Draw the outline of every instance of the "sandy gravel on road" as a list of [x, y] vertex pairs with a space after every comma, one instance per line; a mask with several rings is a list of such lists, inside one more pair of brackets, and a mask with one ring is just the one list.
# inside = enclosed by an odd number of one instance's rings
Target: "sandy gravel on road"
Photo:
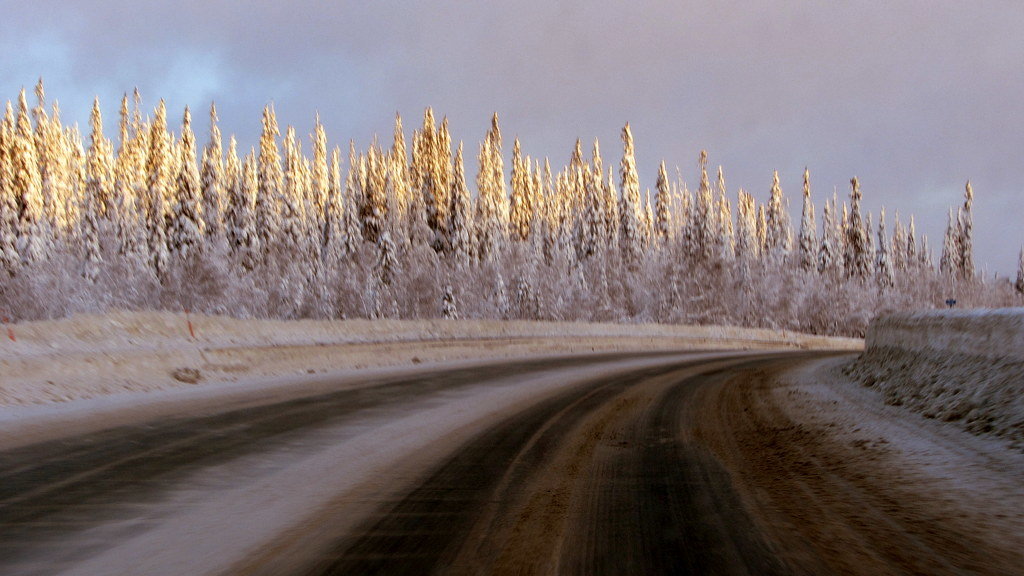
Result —
[[[808, 573], [880, 574], [896, 570], [911, 573], [946, 574], [962, 573], [1007, 574], [1019, 572], [1024, 560], [1024, 456], [1001, 441], [974, 437], [952, 425], [929, 420], [885, 404], [880, 394], [845, 379], [837, 368], [844, 360], [828, 360], [781, 376], [765, 371], [754, 384], [730, 387], [728, 381], [707, 393], [717, 395], [719, 410], [706, 414], [704, 439], [735, 474], [736, 484], [769, 533], [775, 533], [787, 562], [809, 568]], [[743, 410], [747, 418], [735, 419], [737, 409]]]

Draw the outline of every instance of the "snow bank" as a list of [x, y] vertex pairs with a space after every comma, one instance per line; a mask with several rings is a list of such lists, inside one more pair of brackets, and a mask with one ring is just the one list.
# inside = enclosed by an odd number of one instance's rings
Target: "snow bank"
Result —
[[861, 340], [812, 336], [790, 332], [715, 326], [674, 326], [478, 320], [393, 320], [297, 321], [251, 320], [162, 312], [117, 312], [101, 315], [81, 315], [62, 320], [12, 324], [13, 342], [0, 330], [0, 406], [51, 403], [129, 392], [139, 392], [247, 380], [259, 377], [322, 373], [343, 370], [530, 355], [635, 350], [777, 348], [860, 349]]
[[990, 434], [1007, 439], [1017, 448], [1024, 448], [1024, 308], [958, 311], [938, 311], [892, 314], [875, 319], [868, 330], [864, 353], [846, 368], [847, 373], [867, 385], [878, 389], [890, 404], [905, 406], [930, 418], [958, 422], [975, 434]]

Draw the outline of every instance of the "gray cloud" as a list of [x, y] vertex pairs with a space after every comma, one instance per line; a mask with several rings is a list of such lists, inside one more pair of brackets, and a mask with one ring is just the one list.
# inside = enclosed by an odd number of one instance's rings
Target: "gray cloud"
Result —
[[376, 132], [387, 138], [393, 113], [401, 110], [410, 131], [427, 104], [449, 117], [455, 137], [474, 150], [494, 109], [500, 113], [505, 134], [521, 137], [525, 152], [563, 164], [576, 137], [601, 139], [606, 163], [619, 157], [618, 131], [627, 119], [634, 127], [644, 186], [652, 186], [657, 163], [664, 158], [693, 182], [697, 151], [707, 148], [713, 164], [723, 164], [731, 192], [740, 186], [766, 198], [772, 170], [779, 168], [785, 190], [796, 193], [804, 165], [809, 165], [818, 203], [836, 187], [843, 196], [852, 174], [861, 177], [868, 208], [917, 214], [919, 227], [938, 249], [947, 207], [959, 202], [966, 178], [975, 182], [978, 261], [994, 272], [1012, 274], [1024, 234], [1017, 221], [1023, 212], [1024, 151], [1024, 79], [1023, 6], [1015, 2], [936, 2], [844, 3], [760, 2], [527, 1], [515, 2], [206, 2], [44, 2], [8, 7], [0, 27], [0, 93], [11, 97], [42, 74], [51, 96], [61, 99], [67, 120], [84, 121], [91, 96], [99, 93], [112, 117], [119, 94], [138, 84], [149, 104], [164, 96], [173, 110], [217, 100], [225, 129], [253, 144], [263, 104], [274, 100], [281, 120], [307, 132], [318, 109], [334, 142], [355, 138], [363, 146]]

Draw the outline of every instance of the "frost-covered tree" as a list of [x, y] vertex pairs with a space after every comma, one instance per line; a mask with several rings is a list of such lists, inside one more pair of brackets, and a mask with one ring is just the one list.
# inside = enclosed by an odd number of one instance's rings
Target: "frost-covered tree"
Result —
[[361, 226], [359, 220], [359, 201], [360, 193], [357, 189], [358, 184], [357, 165], [354, 143], [350, 142], [349, 167], [347, 173], [343, 195], [342, 226], [342, 254], [347, 255], [354, 254], [363, 240]]
[[14, 276], [20, 264], [20, 256], [18, 252], [18, 200], [13, 183], [13, 173], [12, 152], [14, 135], [13, 122], [13, 116], [9, 101], [7, 107], [7, 115], [0, 127], [0, 273], [6, 273], [6, 276]]
[[1015, 284], [1015, 288], [1018, 294], [1024, 294], [1024, 247], [1022, 247], [1019, 254], [1018, 267]]
[[642, 250], [642, 219], [639, 180], [636, 164], [634, 143], [630, 127], [627, 122], [621, 134], [624, 149], [622, 159], [620, 163], [621, 222], [620, 229], [620, 249], [627, 264], [634, 266], [639, 262]]
[[757, 213], [754, 196], [746, 192], [741, 188], [738, 192], [737, 209], [738, 215], [736, 223], [736, 257], [745, 265], [758, 258], [757, 219]]
[[257, 233], [260, 245], [264, 252], [279, 242], [281, 221], [280, 210], [284, 187], [280, 153], [277, 142], [280, 132], [273, 107], [268, 105], [263, 109], [262, 130], [259, 144], [258, 187], [254, 209]]
[[227, 205], [225, 211], [225, 230], [229, 248], [237, 263], [247, 270], [252, 270], [259, 260], [260, 248], [255, 212], [256, 199], [259, 187], [258, 166], [255, 150], [251, 151], [243, 161], [238, 158], [236, 139], [231, 136], [226, 169], [226, 179], [229, 184]]
[[940, 262], [940, 271], [946, 276], [950, 278], [956, 277], [962, 269], [960, 261], [961, 253], [959, 241], [960, 236], [959, 223], [959, 215], [955, 219], [952, 207], [950, 208], [948, 218], [947, 226], [944, 238]]
[[162, 279], [166, 273], [170, 257], [168, 250], [167, 223], [169, 211], [167, 207], [168, 200], [171, 196], [174, 177], [173, 167], [175, 163], [172, 157], [171, 140], [166, 127], [166, 105], [162, 99], [156, 109], [150, 129], [148, 156], [146, 162], [147, 184], [147, 199], [145, 203], [145, 212], [150, 269], [157, 277]]
[[880, 288], [886, 289], [894, 286], [894, 271], [890, 255], [889, 240], [886, 234], [885, 223], [885, 211], [883, 206], [880, 213], [877, 234], [877, 244], [875, 264], [875, 276]]
[[847, 276], [853, 278], [867, 278], [871, 272], [871, 260], [869, 250], [869, 237], [863, 221], [860, 204], [862, 197], [858, 180], [855, 176], [851, 181], [851, 207], [848, 225], [846, 229], [846, 253], [845, 260]]
[[657, 238], [662, 244], [670, 242], [674, 239], [673, 235], [671, 207], [671, 192], [665, 163], [663, 159], [659, 167], [659, 172], [656, 185], [657, 191], [656, 204], [655, 229]]
[[181, 131], [181, 140], [179, 148], [179, 164], [176, 180], [175, 192], [169, 216], [168, 247], [171, 255], [186, 260], [202, 251], [202, 243], [204, 226], [201, 210], [203, 201], [199, 174], [196, 164], [196, 146], [194, 134], [191, 125], [191, 113], [186, 106]]
[[47, 259], [52, 248], [49, 231], [46, 220], [42, 187], [35, 137], [29, 117], [24, 88], [19, 95], [19, 104], [12, 144], [9, 152], [12, 166], [11, 186], [18, 200], [20, 213], [19, 218], [19, 242], [18, 251], [24, 262], [29, 264]]
[[908, 267], [907, 263], [906, 232], [900, 219], [899, 211], [896, 211], [894, 217], [893, 232], [891, 238], [891, 252], [890, 257], [894, 274], [901, 275], [905, 273]]
[[362, 235], [365, 241], [376, 244], [379, 236], [386, 226], [389, 217], [388, 178], [388, 168], [386, 159], [380, 150], [371, 145], [364, 163], [366, 175], [365, 180], [361, 187], [363, 194], [359, 213], [362, 224]]
[[907, 267], [908, 269], [917, 266], [919, 259], [919, 251], [917, 242], [914, 216], [912, 214], [906, 236], [906, 253]]
[[474, 218], [475, 229], [474, 242], [477, 258], [481, 261], [493, 261], [503, 248], [507, 233], [506, 220], [502, 217], [504, 201], [503, 180], [500, 188], [494, 177], [497, 170], [493, 165], [496, 159], [500, 159], [500, 153], [494, 151], [495, 140], [491, 131], [480, 146], [479, 167], [477, 178], [478, 194]]
[[843, 267], [843, 233], [841, 224], [836, 217], [837, 201], [834, 196], [831, 202], [826, 201], [823, 212], [823, 222], [817, 260], [817, 268], [819, 273], [823, 274], [836, 275]]
[[714, 253], [714, 247], [717, 228], [713, 194], [707, 172], [707, 152], [702, 150], [700, 154], [699, 165], [701, 177], [696, 199], [694, 217], [692, 224], [695, 254], [702, 261], [709, 261]]
[[802, 214], [798, 250], [800, 268], [806, 271], [816, 270], [816, 262], [818, 254], [816, 243], [816, 228], [813, 203], [811, 198], [809, 170], [805, 168], [804, 177]]
[[323, 244], [322, 256], [326, 264], [335, 265], [343, 259], [348, 253], [345, 243], [346, 235], [344, 227], [345, 189], [341, 179], [341, 170], [340, 149], [335, 146], [331, 157], [324, 211]]
[[87, 194], [82, 199], [80, 232], [79, 236], [81, 244], [83, 268], [82, 275], [90, 284], [95, 283], [99, 276], [100, 266], [102, 261], [99, 224], [100, 217], [98, 208], [99, 197]]
[[[99, 214], [105, 211], [103, 207], [111, 204], [111, 193], [110, 168], [112, 164], [110, 157], [109, 143], [103, 134], [101, 111], [98, 98], [94, 98], [90, 119], [91, 133], [86, 172], [87, 176], [84, 194], [86, 198], [83, 202], [83, 208], [87, 208], [95, 212], [94, 216], [98, 218]], [[66, 166], [61, 166], [56, 157], [50, 159], [51, 171], [57, 172], [59, 166], [60, 171], [66, 173]], [[107, 211], [113, 214], [114, 207], [110, 207]], [[62, 177], [54, 175], [57, 179]]]
[[466, 182], [463, 153], [463, 145], [460, 141], [454, 164], [454, 171], [449, 197], [451, 202], [449, 228], [447, 235], [449, 239], [452, 257], [459, 268], [465, 268], [468, 264], [473, 253], [472, 238], [473, 240], [472, 201]]
[[529, 160], [523, 158], [519, 139], [515, 138], [513, 149], [511, 184], [510, 219], [511, 237], [515, 240], [524, 241], [530, 237], [530, 227], [533, 217], [530, 169]]
[[377, 281], [384, 286], [391, 286], [400, 272], [401, 265], [398, 258], [398, 250], [389, 230], [383, 230], [378, 237], [376, 245], [377, 247], [377, 258], [373, 268], [373, 273]]
[[791, 250], [791, 240], [789, 218], [786, 212], [777, 169], [773, 174], [773, 182], [770, 191], [766, 215], [767, 219], [766, 226], [766, 253], [770, 259], [777, 263], [785, 261]]
[[218, 125], [218, 117], [215, 104], [211, 103], [209, 114], [210, 118], [210, 131], [209, 140], [204, 149], [202, 160], [201, 180], [202, 192], [202, 211], [205, 235], [218, 238], [224, 234], [223, 228], [225, 192], [224, 175], [224, 165], [221, 132]]
[[965, 279], [972, 279], [975, 274], [975, 269], [973, 253], [973, 218], [972, 214], [973, 200], [973, 193], [971, 182], [967, 181], [965, 188], [965, 193], [963, 206], [958, 215], [959, 231], [956, 244], [959, 254], [958, 263], [960, 276]]
[[305, 183], [303, 173], [303, 160], [300, 143], [293, 127], [289, 126], [286, 130], [284, 145], [285, 164], [284, 181], [284, 189], [279, 202], [281, 218], [281, 234], [280, 238], [283, 254], [288, 258], [301, 258], [307, 243], [307, 228], [305, 220], [304, 200], [306, 196]]

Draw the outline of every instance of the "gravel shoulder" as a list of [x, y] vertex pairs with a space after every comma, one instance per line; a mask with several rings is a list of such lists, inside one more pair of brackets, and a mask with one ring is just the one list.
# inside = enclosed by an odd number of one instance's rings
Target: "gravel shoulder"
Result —
[[951, 424], [934, 421], [886, 404], [880, 394], [844, 377], [839, 369], [850, 357], [810, 363], [795, 370], [764, 370], [742, 385], [725, 380], [701, 392], [715, 409], [707, 411], [700, 429], [703, 439], [733, 472], [734, 481], [765, 532], [773, 535], [779, 556], [798, 572], [860, 574], [897, 573], [957, 574], [961, 573], [1006, 574], [1018, 572], [1024, 561], [1024, 457], [1003, 441], [976, 437]]

